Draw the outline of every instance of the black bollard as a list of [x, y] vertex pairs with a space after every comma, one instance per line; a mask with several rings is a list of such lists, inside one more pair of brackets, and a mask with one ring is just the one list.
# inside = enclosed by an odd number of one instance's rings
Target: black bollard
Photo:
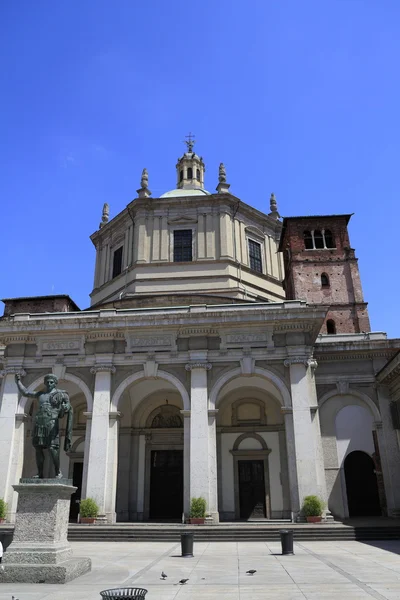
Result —
[[182, 557], [193, 557], [193, 533], [189, 532], [184, 532], [186, 533], [181, 533], [181, 547]]
[[294, 554], [293, 547], [293, 531], [291, 530], [280, 530], [279, 533], [280, 533], [282, 550], [282, 555], [292, 555]]

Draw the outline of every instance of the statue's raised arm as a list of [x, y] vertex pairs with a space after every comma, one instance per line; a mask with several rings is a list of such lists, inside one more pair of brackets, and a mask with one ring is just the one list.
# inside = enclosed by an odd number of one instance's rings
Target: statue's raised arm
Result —
[[22, 384], [20, 375], [16, 373], [15, 377], [15, 381], [17, 385], [19, 391], [23, 396], [33, 398], [37, 398], [40, 394], [40, 392], [32, 392], [28, 391], [26, 387]]

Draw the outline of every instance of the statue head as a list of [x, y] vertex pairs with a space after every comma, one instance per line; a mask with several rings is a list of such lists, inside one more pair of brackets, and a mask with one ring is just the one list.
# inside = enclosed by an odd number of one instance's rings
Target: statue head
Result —
[[46, 386], [48, 391], [50, 391], [56, 387], [58, 383], [58, 378], [54, 375], [50, 373], [50, 374], [45, 375], [44, 380], [44, 382]]

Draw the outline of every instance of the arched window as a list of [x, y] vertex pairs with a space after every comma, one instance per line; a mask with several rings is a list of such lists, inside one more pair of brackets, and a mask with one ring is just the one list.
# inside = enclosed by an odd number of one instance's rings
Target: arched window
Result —
[[180, 170], [180, 182], [182, 182], [183, 178], [183, 170]]
[[200, 171], [198, 168], [196, 171], [196, 177], [197, 181], [201, 182], [200, 181]]
[[313, 249], [314, 245], [313, 243], [313, 239], [310, 231], [306, 230], [303, 234], [304, 239], [305, 249]]
[[192, 179], [193, 177], [193, 170], [190, 166], [187, 170], [187, 179]]
[[328, 320], [327, 321], [327, 334], [336, 334], [336, 328], [335, 321], [331, 319], [330, 319]]
[[326, 273], [322, 273], [321, 276], [321, 286], [324, 287], [329, 287], [330, 285], [329, 277]]
[[315, 230], [314, 233], [314, 239], [315, 247], [316, 249], [320, 249], [324, 248], [324, 241], [322, 232], [319, 230]]
[[325, 229], [324, 234], [325, 240], [325, 244], [327, 248], [335, 248], [335, 245], [332, 233], [329, 229]]

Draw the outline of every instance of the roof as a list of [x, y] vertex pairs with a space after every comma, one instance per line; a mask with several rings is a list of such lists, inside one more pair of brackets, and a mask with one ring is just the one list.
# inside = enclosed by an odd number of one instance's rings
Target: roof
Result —
[[348, 223], [351, 217], [354, 213], [348, 214], [342, 214], [320, 215], [305, 215], [299, 216], [283, 217], [282, 228], [278, 251], [283, 251], [282, 245], [285, 234], [288, 221], [295, 220], [323, 219], [329, 219], [341, 217], [346, 219], [346, 224]]
[[209, 192], [202, 188], [191, 189], [185, 188], [187, 189], [177, 189], [171, 190], [161, 195], [160, 198], [171, 197], [179, 197], [194, 196], [211, 195], [210, 192]]
[[77, 304], [73, 301], [69, 295], [65, 294], [60, 294], [58, 295], [51, 295], [37, 296], [23, 297], [5, 298], [0, 300], [4, 303], [9, 302], [21, 301], [36, 300], [45, 300], [64, 299], [68, 299], [73, 306], [76, 310], [81, 311]]

